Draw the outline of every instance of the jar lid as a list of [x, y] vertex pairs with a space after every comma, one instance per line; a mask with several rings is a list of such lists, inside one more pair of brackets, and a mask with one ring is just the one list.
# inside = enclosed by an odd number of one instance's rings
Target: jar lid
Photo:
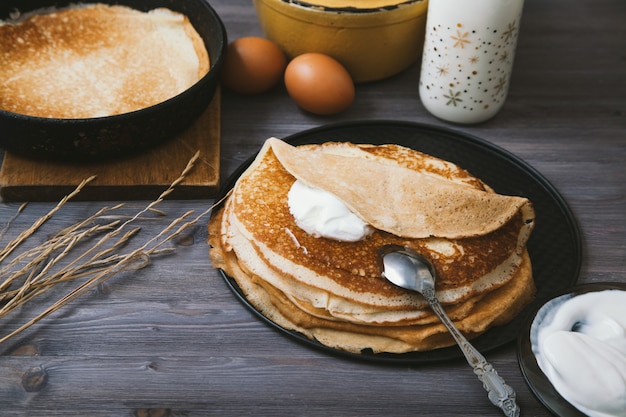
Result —
[[394, 9], [402, 5], [425, 1], [427, 0], [283, 0], [283, 1], [305, 7], [318, 8], [334, 11], [369, 11], [385, 9]]

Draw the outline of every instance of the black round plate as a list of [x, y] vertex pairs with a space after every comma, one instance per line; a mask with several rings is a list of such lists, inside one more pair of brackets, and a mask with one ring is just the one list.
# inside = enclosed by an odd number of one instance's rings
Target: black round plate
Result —
[[[507, 151], [479, 138], [449, 129], [410, 122], [386, 121], [359, 121], [333, 124], [311, 129], [289, 136], [283, 140], [293, 145], [321, 143], [332, 141], [375, 144], [376, 145], [388, 143], [402, 145], [455, 163], [481, 179], [501, 194], [525, 196], [533, 202], [536, 213], [536, 225], [528, 245], [528, 249], [533, 265], [533, 272], [538, 292], [536, 299], [540, 300], [557, 291], [571, 286], [577, 281], [582, 257], [582, 245], [577, 223], [567, 204], [554, 187], [530, 165]], [[221, 271], [225, 281], [239, 299], [265, 322], [303, 343], [334, 353], [358, 359], [401, 364], [416, 364], [462, 358], [462, 352], [455, 346], [430, 351], [399, 354], [364, 352], [358, 355], [329, 348], [299, 333], [282, 328], [258, 312], [248, 301], [234, 280]], [[502, 346], [516, 339], [529, 311], [533, 311], [537, 304], [533, 303], [511, 322], [503, 326], [493, 328], [472, 341], [478, 351], [485, 352]], [[234, 185], [237, 179], [251, 163], [254, 158], [250, 158], [225, 183], [219, 198], [225, 195]]]
[[523, 375], [528, 385], [535, 396], [545, 407], [555, 415], [561, 417], [584, 417], [585, 415], [561, 396], [541, 370], [532, 351], [531, 328], [536, 316], [545, 305], [558, 298], [566, 296], [575, 296], [590, 292], [618, 289], [626, 291], [626, 283], [618, 282], [597, 282], [599, 283], [583, 284], [556, 292], [536, 305], [529, 315], [517, 340], [518, 358], [519, 365]]

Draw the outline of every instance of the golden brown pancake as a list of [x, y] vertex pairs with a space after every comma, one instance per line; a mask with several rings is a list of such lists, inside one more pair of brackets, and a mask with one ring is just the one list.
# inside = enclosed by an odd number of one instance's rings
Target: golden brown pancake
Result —
[[144, 13], [124, 6], [111, 6], [103, 4], [91, 4], [29, 15], [15, 22], [0, 22], [0, 109], [22, 114], [50, 118], [85, 118], [109, 116], [141, 109], [169, 99], [189, 88], [209, 71], [209, 56], [203, 41], [186, 16], [163, 8]]
[[[454, 238], [483, 235], [497, 229], [513, 217], [529, 201], [523, 197], [505, 196], [472, 187], [462, 187], [446, 178], [438, 178], [430, 173], [405, 167], [394, 159], [370, 157], [366, 154], [360, 155], [355, 148], [351, 153], [343, 154], [321, 150], [317, 152], [301, 150], [277, 139], [269, 139], [273, 152], [290, 174], [311, 186], [326, 190], [340, 199], [357, 215], [374, 227], [402, 237], [417, 238], [435, 237]], [[359, 167], [356, 171], [355, 164]]]
[[[225, 251], [216, 238], [220, 232], [212, 228], [218, 226], [218, 222], [211, 222], [209, 228], [211, 239], [216, 245], [211, 250], [211, 259], [215, 267], [223, 269], [234, 278], [250, 303], [260, 312], [276, 324], [288, 330], [294, 330], [329, 347], [358, 354], [367, 349], [377, 353], [385, 352], [396, 353], [403, 353], [415, 351], [426, 351], [449, 346], [455, 343], [445, 327], [435, 317], [423, 324], [403, 325], [390, 325], [386, 323], [378, 325], [365, 325], [348, 321], [341, 321], [312, 314], [296, 305], [282, 292], [263, 279], [248, 271], [243, 271], [232, 251]], [[483, 333], [491, 327], [505, 324], [514, 318], [533, 299], [536, 292], [528, 255], [524, 254], [522, 263], [515, 276], [505, 285], [491, 292], [477, 302], [461, 306], [469, 309], [459, 314], [454, 314], [458, 306], [447, 307], [446, 311], [457, 327], [470, 340]], [[220, 211], [217, 215], [218, 219], [224, 211]]]
[[[413, 248], [432, 262], [438, 275], [437, 294], [451, 316], [469, 337], [474, 337], [496, 323], [501, 324], [516, 315], [534, 295], [532, 273], [525, 245], [533, 225], [534, 212], [529, 201], [516, 197], [480, 198], [470, 210], [485, 212], [493, 202], [501, 207], [508, 200], [516, 209], [496, 226], [483, 227], [480, 235], [475, 225], [463, 226], [463, 234], [454, 231], [444, 215], [439, 218], [459, 237], [453, 238], [428, 235], [422, 238], [404, 237], [377, 228], [368, 238], [355, 242], [344, 242], [311, 236], [297, 227], [287, 205], [287, 194], [296, 177], [286, 168], [294, 165], [278, 159], [274, 151], [277, 141], [269, 140], [250, 167], [239, 179], [222, 209], [210, 221], [211, 256], [214, 263], [233, 277], [255, 306], [267, 316], [284, 327], [294, 329], [333, 347], [356, 352], [369, 348], [375, 351], [401, 352], [430, 349], [453, 343], [421, 295], [395, 287], [382, 278], [377, 256], [377, 249], [386, 244], [398, 244]], [[322, 157], [313, 160], [346, 158], [338, 164], [352, 172], [325, 184], [334, 190], [342, 183], [348, 188], [368, 180], [358, 174], [365, 159], [379, 171], [401, 172], [415, 180], [429, 184], [446, 182], [445, 194], [453, 195], [451, 188], [463, 194], [496, 194], [478, 179], [451, 163], [396, 145], [380, 146], [328, 143], [301, 147], [303, 154], [325, 153]], [[307, 161], [295, 157], [299, 176]], [[354, 200], [339, 191], [349, 208]], [[422, 207], [433, 207], [428, 200]], [[364, 186], [360, 194], [372, 189]], [[381, 175], [393, 178], [388, 172]], [[361, 210], [369, 208], [361, 204]]]

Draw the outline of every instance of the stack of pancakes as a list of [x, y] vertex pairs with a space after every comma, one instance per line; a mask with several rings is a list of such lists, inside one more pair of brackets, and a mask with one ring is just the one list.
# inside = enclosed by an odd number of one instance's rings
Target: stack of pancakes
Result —
[[[251, 304], [272, 321], [284, 328], [297, 331], [330, 347], [356, 353], [365, 350], [397, 353], [430, 350], [455, 344], [421, 295], [395, 287], [382, 278], [377, 252], [383, 245], [394, 244], [412, 248], [432, 262], [437, 276], [437, 295], [455, 324], [470, 339], [483, 333], [492, 326], [507, 323], [534, 298], [535, 288], [526, 244], [534, 224], [534, 209], [526, 198], [498, 195], [480, 180], [454, 164], [398, 145], [359, 145], [348, 143], [330, 143], [293, 147], [277, 139], [269, 139], [253, 163], [239, 179], [221, 208], [215, 212], [209, 223], [210, 256], [215, 267], [221, 268], [237, 282]], [[334, 194], [354, 213], [376, 229], [372, 234], [355, 243], [313, 236], [298, 228], [289, 208], [287, 195], [295, 179]]]

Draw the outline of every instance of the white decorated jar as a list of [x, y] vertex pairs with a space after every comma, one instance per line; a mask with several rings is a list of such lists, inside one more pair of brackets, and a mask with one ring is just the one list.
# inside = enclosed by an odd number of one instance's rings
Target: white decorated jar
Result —
[[423, 52], [419, 86], [420, 99], [428, 111], [438, 118], [451, 122], [468, 124], [479, 123], [490, 119], [502, 108], [508, 92], [524, 0], [429, 0], [425, 41]]

